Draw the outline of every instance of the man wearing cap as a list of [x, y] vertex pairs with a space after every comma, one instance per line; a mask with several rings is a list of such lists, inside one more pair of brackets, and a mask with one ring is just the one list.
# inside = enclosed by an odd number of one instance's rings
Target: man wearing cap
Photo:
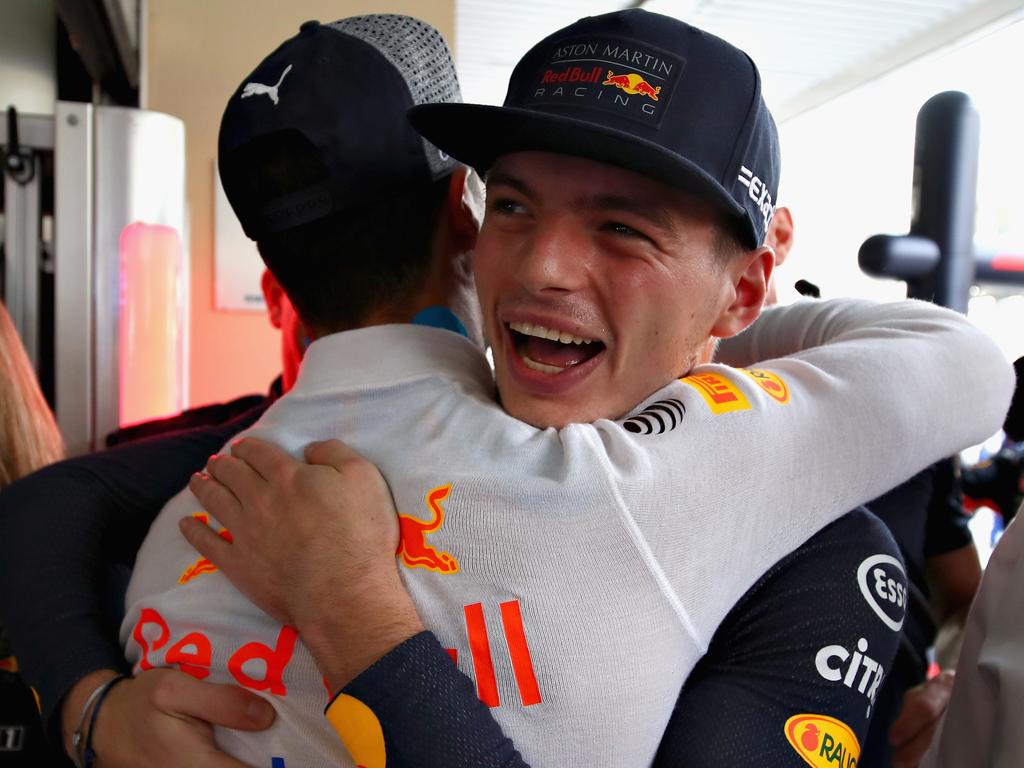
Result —
[[[696, 366], [709, 361], [715, 338], [735, 335], [757, 317], [772, 265], [771, 252], [760, 247], [773, 205], [761, 179], [777, 176], [777, 145], [751, 63], [734, 48], [677, 22], [638, 12], [587, 19], [538, 46], [513, 75], [512, 90], [548, 108], [545, 93], [521, 89], [521, 82], [564, 63], [557, 51], [580, 44], [623, 64], [626, 75], [610, 69], [602, 88], [669, 104], [687, 99], [680, 65], [712, 64], [700, 79], [746, 74], [745, 108], [734, 108], [732, 136], [689, 147], [657, 143], [657, 126], [672, 115], [645, 108], [623, 115], [588, 102], [574, 118], [559, 101], [543, 127], [530, 126], [529, 105], [500, 133], [500, 149], [460, 152], [491, 171], [488, 219], [479, 242], [477, 277], [503, 402], [516, 421], [492, 405], [487, 370], [468, 341], [437, 329], [381, 325], [341, 334], [344, 323], [317, 317], [328, 296], [299, 294], [296, 255], [284, 247], [330, 212], [349, 211], [362, 203], [340, 184], [331, 155], [302, 135], [289, 143], [289, 165], [309, 166], [313, 187], [269, 191], [257, 168], [272, 146], [254, 134], [233, 143], [230, 105], [221, 131], [227, 195], [317, 340], [311, 347], [297, 385], [252, 430], [296, 455], [309, 440], [342, 436], [384, 467], [403, 518], [403, 577], [426, 624], [455, 652], [524, 754], [552, 764], [620, 764], [651, 761], [682, 684], [729, 609], [765, 572], [826, 522], [932, 460], [981, 435], [1010, 395], [997, 349], [953, 314], [913, 305], [876, 309], [858, 303], [800, 307], [767, 316], [731, 348], [736, 360], [775, 359], [769, 367], [751, 371]], [[309, 652], [290, 627], [252, 609], [177, 534], [177, 519], [198, 506], [184, 493], [162, 512], [139, 556], [123, 633], [137, 669], [170, 664], [206, 680], [235, 681], [274, 696], [279, 722], [263, 734], [243, 737], [221, 729], [219, 742], [241, 757], [284, 764], [346, 764], [333, 733], [317, 719], [327, 697]], [[921, 456], [865, 454], [862, 429], [894, 424], [921, 449]], [[953, 411], [961, 385], [984, 394], [939, 440], [924, 441], [929, 419]], [[919, 405], [879, 384], [874, 366], [899, 372], [910, 392], [929, 387], [930, 398]], [[335, 721], [343, 731], [365, 707], [342, 697]], [[743, 481], [723, 489], [715, 476], [732, 462]], [[666, 83], [655, 87], [633, 70], [653, 62]], [[307, 642], [325, 639], [304, 614], [295, 622]], [[224, 457], [213, 472], [226, 481], [242, 462]], [[958, 381], [930, 385], [965, 357]], [[505, 646], [510, 663], [494, 668], [490, 645]], [[285, 45], [264, 64], [283, 70], [290, 52]], [[551, 154], [572, 144], [595, 160]], [[837, 440], [819, 446], [825, 414]], [[737, 105], [708, 103], [702, 109], [720, 117]], [[735, 168], [736, 180], [709, 171], [715, 163]], [[385, 173], [393, 187], [403, 179], [397, 166]], [[445, 118], [430, 107], [420, 125]], [[305, 563], [292, 559], [293, 575], [308, 573]], [[353, 549], [342, 559], [358, 564], [363, 554]], [[759, 459], [774, 441], [772, 465]], [[606, 164], [624, 150], [630, 162]], [[566, 135], [550, 143], [552, 124]], [[807, 729], [790, 736], [806, 746]]]

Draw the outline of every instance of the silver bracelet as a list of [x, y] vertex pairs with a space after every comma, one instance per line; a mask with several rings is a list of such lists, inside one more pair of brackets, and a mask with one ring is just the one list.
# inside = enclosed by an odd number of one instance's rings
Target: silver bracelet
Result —
[[83, 768], [84, 764], [84, 757], [83, 752], [85, 744], [85, 735], [83, 732], [89, 711], [93, 704], [107, 686], [111, 679], [107, 679], [98, 684], [88, 697], [83, 705], [77, 727], [73, 733], [72, 738], [72, 744], [74, 751], [73, 759], [77, 768]]

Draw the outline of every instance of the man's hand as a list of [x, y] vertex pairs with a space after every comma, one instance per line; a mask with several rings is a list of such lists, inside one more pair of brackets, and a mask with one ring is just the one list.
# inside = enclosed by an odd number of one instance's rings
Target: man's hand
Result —
[[[244, 764], [218, 750], [214, 743], [212, 724], [243, 730], [263, 730], [273, 722], [275, 715], [273, 706], [255, 694], [236, 686], [205, 683], [177, 670], [154, 669], [122, 682], [112, 689], [102, 704], [95, 723], [92, 742], [97, 758], [97, 768], [136, 768], [143, 765], [164, 768], [246, 768]], [[77, 725], [82, 704], [95, 687], [116, 674], [108, 670], [91, 674], [79, 682], [67, 697], [62, 712], [66, 750], [71, 751], [71, 734]]]
[[890, 731], [890, 742], [894, 748], [892, 764], [895, 768], [916, 768], [929, 746], [940, 720], [948, 705], [955, 674], [954, 670], [945, 670], [936, 677], [910, 689], [905, 693], [901, 712]]
[[376, 467], [337, 440], [310, 444], [304, 453], [309, 465], [296, 461], [278, 447], [254, 438], [245, 438], [233, 444], [231, 455], [211, 458], [205, 474], [194, 475], [189, 486], [205, 509], [231, 533], [223, 537], [192, 517], [181, 521], [181, 530], [192, 545], [215, 564], [236, 587], [276, 620], [295, 626], [334, 691], [339, 689], [388, 651], [423, 629], [414, 607], [399, 578], [395, 558], [400, 528], [389, 489]]

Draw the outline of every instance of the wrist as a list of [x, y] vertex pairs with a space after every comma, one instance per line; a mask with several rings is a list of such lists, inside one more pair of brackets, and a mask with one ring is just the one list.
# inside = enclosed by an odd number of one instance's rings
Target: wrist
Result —
[[296, 627], [303, 642], [314, 658], [332, 693], [337, 693], [362, 672], [403, 642], [423, 631], [424, 627], [408, 594], [396, 577], [395, 584], [362, 590], [357, 593], [347, 589], [344, 599], [336, 603], [339, 610], [308, 619]]
[[109, 669], [93, 671], [79, 680], [65, 696], [61, 704], [60, 714], [61, 720], [61, 730], [65, 752], [74, 759], [75, 754], [74, 735], [76, 731], [80, 729], [84, 709], [90, 697], [99, 687], [121, 674], [117, 671]]

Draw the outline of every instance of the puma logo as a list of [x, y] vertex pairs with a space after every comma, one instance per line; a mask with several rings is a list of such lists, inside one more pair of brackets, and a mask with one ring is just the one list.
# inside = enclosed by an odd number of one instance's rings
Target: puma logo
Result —
[[446, 574], [459, 572], [458, 562], [449, 553], [440, 551], [426, 542], [426, 536], [436, 531], [443, 525], [444, 513], [441, 503], [447, 498], [451, 490], [451, 483], [433, 489], [426, 494], [425, 503], [433, 514], [432, 519], [428, 521], [405, 515], [399, 515], [400, 533], [400, 541], [396, 554], [407, 567], [420, 567]]
[[258, 95], [267, 95], [276, 106], [279, 102], [278, 90], [286, 76], [293, 67], [289, 64], [282, 73], [278, 81], [275, 85], [271, 86], [255, 82], [246, 83], [240, 98], [246, 98]]

